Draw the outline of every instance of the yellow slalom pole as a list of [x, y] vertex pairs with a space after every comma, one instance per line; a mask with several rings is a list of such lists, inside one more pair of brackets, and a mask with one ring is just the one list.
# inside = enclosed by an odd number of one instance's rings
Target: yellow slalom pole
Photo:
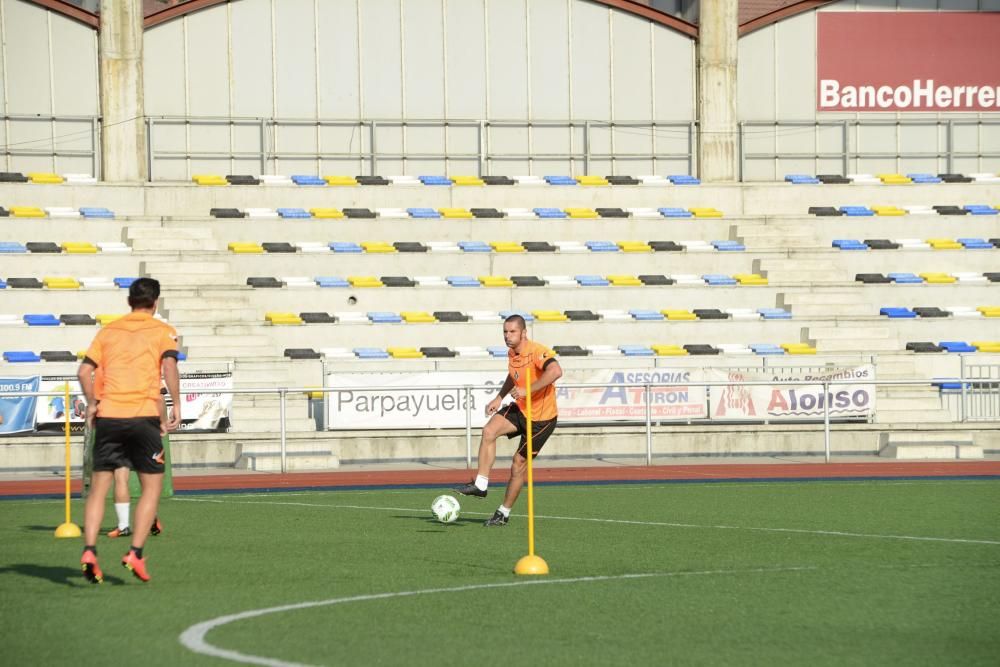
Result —
[[529, 553], [517, 562], [514, 569], [515, 574], [522, 575], [543, 575], [549, 573], [547, 563], [540, 557], [535, 554], [534, 541], [534, 515], [533, 492], [533, 425], [531, 401], [531, 365], [526, 367], [526, 435], [527, 481], [528, 523], [528, 547]]
[[55, 538], [77, 538], [81, 536], [80, 527], [71, 522], [71, 515], [70, 498], [71, 494], [70, 459], [71, 432], [70, 423], [70, 393], [69, 380], [65, 385], [64, 405], [65, 425], [65, 522], [56, 528], [55, 533]]

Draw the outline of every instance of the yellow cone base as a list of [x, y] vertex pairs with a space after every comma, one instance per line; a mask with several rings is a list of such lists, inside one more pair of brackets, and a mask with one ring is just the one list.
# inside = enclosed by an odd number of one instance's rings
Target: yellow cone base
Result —
[[540, 557], [536, 555], [526, 555], [517, 562], [514, 569], [514, 573], [518, 575], [544, 575], [549, 574], [549, 569], [547, 563]]
[[80, 527], [73, 523], [64, 523], [57, 527], [55, 531], [55, 538], [79, 538], [81, 535], [81, 531]]

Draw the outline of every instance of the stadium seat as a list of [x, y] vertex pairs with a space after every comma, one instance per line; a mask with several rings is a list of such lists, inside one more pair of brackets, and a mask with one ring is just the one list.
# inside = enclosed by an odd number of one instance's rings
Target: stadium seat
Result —
[[80, 289], [80, 283], [75, 279], [71, 277], [45, 277], [42, 281], [46, 288], [51, 289]]
[[351, 286], [361, 288], [377, 288], [384, 287], [383, 283], [376, 276], [348, 276], [347, 279]]
[[134, 281], [138, 279], [137, 277], [115, 277], [113, 281], [116, 286], [120, 288], [127, 289], [131, 286]]
[[474, 217], [473, 212], [465, 208], [447, 207], [438, 209], [438, 211], [443, 218], [448, 219], [470, 219]]
[[938, 272], [926, 272], [919, 274], [928, 284], [947, 284], [954, 283], [958, 280], [950, 274]]
[[733, 277], [740, 285], [751, 286], [759, 286], [768, 285], [768, 279], [758, 274], [734, 274]]
[[515, 285], [508, 277], [500, 276], [485, 275], [477, 277], [483, 287], [512, 287]]
[[742, 344], [722, 343], [724, 344], [718, 344], [717, 346], [721, 354], [726, 355], [751, 355], [755, 353], [750, 348]]
[[709, 207], [696, 207], [694, 208], [690, 208], [689, 210], [695, 218], [719, 218], [723, 217], [723, 213], [715, 208]]
[[430, 253], [457, 253], [462, 252], [462, 250], [457, 243], [450, 241], [430, 241], [426, 244]]
[[744, 251], [746, 250], [745, 246], [737, 241], [731, 240], [714, 240], [710, 244], [718, 251], [729, 252], [740, 251]]
[[456, 357], [458, 353], [446, 347], [432, 346], [428, 346], [419, 348], [420, 352], [427, 358], [452, 358]]
[[390, 185], [390, 181], [384, 177], [380, 176], [364, 175], [357, 175], [355, 178], [359, 185], [372, 186], [386, 186]]
[[608, 321], [630, 321], [633, 319], [631, 315], [624, 310], [618, 309], [600, 309], [596, 311], [598, 316], [603, 320]]
[[367, 318], [373, 323], [378, 324], [397, 324], [403, 322], [403, 318], [397, 313], [385, 311], [370, 311], [366, 313]]
[[61, 246], [51, 242], [28, 242], [26, 245], [26, 249], [31, 253], [61, 253], [63, 250]]
[[0, 172], [0, 182], [21, 183], [28, 182], [29, 179], [20, 172]]
[[875, 215], [874, 211], [864, 206], [841, 206], [840, 210], [845, 216], [854, 217], [866, 217]]
[[632, 309], [627, 312], [637, 321], [659, 321], [664, 319], [664, 315], [656, 310], [638, 309]]
[[292, 244], [285, 242], [265, 242], [260, 245], [266, 253], [279, 253], [277, 254], [286, 253], [296, 253], [296, 248]]
[[271, 208], [263, 207], [247, 207], [244, 212], [247, 218], [254, 219], [278, 219], [279, 215], [277, 211]]
[[78, 280], [80, 282], [83, 289], [116, 289], [117, 285], [113, 281], [111, 277], [101, 276], [90, 276], [86, 277], [79, 277]]
[[677, 285], [700, 286], [704, 286], [706, 283], [702, 277], [694, 274], [671, 274], [670, 277]]
[[898, 249], [901, 247], [899, 243], [894, 242], [887, 239], [865, 239], [864, 242], [868, 247], [874, 250], [893, 250]]
[[561, 208], [541, 207], [532, 209], [533, 213], [539, 218], [546, 219], [563, 219], [569, 217]]
[[808, 208], [808, 213], [820, 217], [836, 217], [844, 215], [839, 209], [831, 206], [812, 206]]
[[618, 346], [622, 354], [627, 357], [644, 357], [657, 356], [653, 349], [644, 345], [626, 344]]
[[332, 324], [337, 322], [337, 318], [332, 316], [326, 312], [302, 312], [298, 315], [305, 324]]
[[457, 311], [434, 311], [433, 315], [438, 322], [467, 322], [471, 319], [469, 316]]
[[18, 289], [40, 289], [44, 286], [42, 282], [35, 278], [26, 278], [10, 277], [6, 282], [7, 287]]
[[839, 250], [868, 250], [869, 248], [867, 245], [855, 239], [834, 239], [831, 246], [841, 249]]
[[329, 276], [321, 276], [315, 278], [315, 281], [318, 286], [322, 288], [342, 288], [349, 287], [350, 283], [345, 279], [341, 277]]
[[78, 355], [66, 350], [44, 350], [40, 352], [40, 356], [43, 361], [56, 363], [63, 362], [75, 362], [79, 361]]
[[607, 175], [606, 180], [612, 185], [637, 185], [642, 184], [640, 180], [631, 176], [623, 175]]
[[878, 205], [870, 207], [877, 216], [888, 217], [897, 217], [906, 215], [906, 211], [898, 207], [889, 205]]
[[385, 349], [392, 358], [410, 359], [419, 358], [423, 358], [424, 354], [419, 349], [412, 347], [402, 347], [390, 346]]
[[550, 185], [565, 186], [573, 186], [578, 185], [577, 180], [569, 176], [553, 175], [546, 175], [544, 178], [545, 182]]
[[3, 360], [9, 363], [31, 363], [41, 361], [41, 357], [33, 352], [31, 351], [3, 351]]
[[494, 241], [489, 244], [493, 251], [500, 253], [521, 253], [525, 252], [525, 248], [521, 243], [512, 241]]
[[913, 312], [921, 318], [945, 318], [949, 316], [949, 313], [937, 307], [913, 307]]
[[414, 287], [418, 284], [412, 279], [405, 276], [381, 276], [380, 279], [383, 284], [387, 287]]
[[[308, 210], [308, 215], [303, 216], [299, 215], [293, 215], [287, 217], [310, 217], [318, 219], [339, 219], [347, 217], [344, 212], [335, 208], [321, 208], [315, 207]], [[293, 210], [301, 211], [302, 209], [278, 209], [279, 214], [284, 210], [292, 211]], [[366, 216], [357, 216], [360, 217], [368, 217]]]
[[694, 216], [692, 212], [685, 209], [673, 207], [662, 207], [657, 209], [662, 217], [671, 218], [690, 218]]
[[521, 244], [527, 252], [556, 252], [556, 247], [548, 242], [540, 241], [526, 241]]
[[490, 175], [481, 177], [483, 181], [487, 186], [500, 185], [516, 185], [517, 181], [507, 176], [495, 176]]
[[650, 241], [649, 244], [654, 252], [680, 252], [684, 251], [684, 247], [673, 241]]
[[532, 314], [536, 320], [545, 322], [566, 321], [569, 319], [567, 315], [560, 311], [554, 310], [533, 310]]
[[232, 242], [228, 244], [228, 249], [232, 252], [238, 254], [261, 254], [264, 252], [264, 248], [258, 243], [246, 242]]
[[652, 247], [647, 243], [643, 241], [620, 241], [616, 243], [620, 250], [624, 252], [652, 252]]
[[418, 287], [427, 288], [431, 288], [448, 287], [449, 285], [447, 281], [441, 276], [414, 276], [414, 280]]
[[25, 314], [22, 319], [29, 326], [60, 326], [61, 321], [52, 314]]
[[923, 284], [924, 279], [915, 275], [916, 274], [910, 273], [890, 272], [888, 275], [889, 280], [897, 284]]
[[674, 309], [664, 309], [659, 312], [665, 316], [667, 320], [675, 321], [676, 320], [698, 320], [697, 316], [692, 312], [688, 310]]
[[[504, 310], [494, 315], [500, 319], [505, 320], [509, 317], [516, 315], [520, 316], [528, 323], [534, 322], [535, 318], [533, 314], [529, 312], [516, 310]], [[474, 313], [478, 311], [471, 311]]]
[[641, 185], [647, 187], [663, 187], [671, 185], [671, 181], [666, 177], [659, 175], [639, 175], [637, 178]]
[[291, 179], [294, 184], [300, 186], [326, 186], [327, 182], [325, 179], [315, 175], [307, 175], [302, 174], [298, 175], [292, 175]]
[[96, 314], [95, 318], [98, 324], [103, 327], [125, 316], [123, 313], [107, 313], [105, 314]]
[[411, 208], [407, 208], [406, 211], [409, 216], [416, 219], [438, 219], [442, 217], [438, 211], [432, 208], [420, 207], [415, 207]]
[[580, 286], [587, 287], [602, 287], [607, 286], [611, 283], [602, 276], [590, 274], [582, 274], [575, 276], [575, 279]]
[[641, 274], [637, 277], [643, 285], [650, 286], [668, 286], [674, 284], [674, 280], [661, 274]]
[[684, 248], [685, 252], [715, 252], [715, 248], [706, 241], [699, 239], [688, 239], [686, 240], [681, 240], [680, 243]]
[[451, 178], [452, 183], [457, 186], [484, 186], [485, 184], [483, 179], [474, 175], [458, 175]]
[[[660, 219], [664, 217], [658, 209], [649, 207], [631, 207], [625, 209], [629, 216], [630, 217], [638, 219]], [[691, 217], [689, 215], [683, 217]]]
[[780, 346], [785, 350], [787, 354], [794, 355], [816, 355], [816, 348], [806, 343], [787, 343]]
[[881, 185], [882, 183], [881, 179], [876, 176], [869, 174], [847, 174], [847, 178], [849, 178], [852, 184], [857, 184], [861, 185], [868, 184], [876, 184]]
[[783, 309], [777, 308], [760, 308], [756, 310], [764, 320], [781, 319], [792, 319], [792, 313]]
[[609, 275], [606, 277], [612, 286], [641, 286], [644, 284], [637, 277], [629, 275], [618, 274], [614, 275]]
[[752, 308], [728, 308], [723, 311], [728, 314], [731, 319], [736, 320], [761, 320], [761, 314]]
[[508, 358], [508, 349], [504, 346], [488, 346], [487, 351], [491, 357], [496, 358]]
[[41, 208], [28, 206], [11, 206], [9, 210], [11, 216], [19, 218], [43, 218], [47, 216]]
[[974, 204], [970, 204], [963, 207], [972, 215], [997, 215], [1000, 211], [996, 208], [990, 205]]
[[591, 219], [598, 218], [599, 216], [598, 212], [592, 208], [570, 207], [563, 210], [570, 219]]
[[631, 214], [627, 211], [621, 208], [605, 207], [599, 207], [594, 209], [601, 218], [611, 218], [622, 219], [630, 217]]
[[729, 314], [723, 312], [719, 309], [713, 309], [693, 309], [694, 315], [700, 320], [722, 320], [729, 319]]
[[307, 219], [313, 217], [311, 213], [302, 208], [293, 208], [279, 207], [277, 209], [277, 213], [281, 218], [288, 219]]
[[273, 325], [300, 325], [304, 323], [302, 319], [297, 314], [289, 312], [267, 312], [265, 315], [265, 320]]
[[670, 182], [676, 185], [696, 185], [700, 184], [700, 180], [694, 176], [686, 175], [669, 175], [668, 178]]
[[422, 185], [433, 186], [451, 186], [454, 182], [446, 176], [434, 175], [422, 175], [418, 177]]
[[446, 280], [451, 287], [480, 287], [481, 283], [475, 278], [471, 276], [447, 276]]
[[233, 175], [231, 174], [224, 177], [230, 185], [261, 185], [261, 180], [252, 175]]
[[380, 241], [367, 241], [360, 244], [366, 253], [381, 254], [397, 252], [396, 248], [392, 245], [386, 242]]
[[963, 248], [962, 244], [951, 239], [941, 238], [933, 238], [926, 241], [933, 249], [940, 250], [961, 249]]
[[916, 184], [926, 184], [941, 183], [942, 181], [940, 178], [932, 174], [922, 173], [908, 173], [907, 176]]
[[948, 306], [942, 309], [950, 314], [953, 318], [960, 319], [977, 319], [983, 317], [983, 313], [970, 306]]
[[293, 360], [304, 360], [319, 359], [323, 356], [318, 352], [311, 348], [286, 348], [283, 352], [283, 356]]
[[689, 354], [687, 350], [675, 344], [655, 344], [651, 346], [651, 348], [657, 356], [686, 356]]
[[125, 242], [98, 242], [96, 245], [101, 253], [110, 254], [129, 254], [133, 251]]
[[458, 246], [463, 252], [472, 253], [489, 253], [493, 250], [490, 245], [482, 241], [468, 241], [464, 240], [458, 242]]
[[901, 174], [877, 174], [878, 178], [885, 184], [890, 185], [899, 185], [912, 183], [912, 179]]
[[393, 245], [398, 252], [405, 253], [416, 253], [427, 252], [428, 248], [424, 244], [417, 242], [394, 242]]
[[879, 313], [881, 316], [885, 316], [891, 319], [909, 319], [917, 317], [917, 314], [913, 311], [907, 308], [895, 307], [881, 307]]
[[732, 277], [722, 274], [704, 274], [702, 277], [707, 284], [711, 286], [720, 286], [737, 285], [738, 281]]
[[947, 352], [952, 353], [972, 353], [977, 351], [976, 348], [963, 341], [940, 341], [939, 346]]
[[507, 216], [506, 213], [495, 208], [470, 208], [468, 210], [474, 218], [481, 219], [501, 219]]
[[972, 272], [954, 272], [952, 274], [960, 284], [986, 284], [991, 281], [983, 274]]
[[256, 175], [261, 184], [267, 187], [276, 186], [289, 186], [294, 185], [292, 179], [285, 175]]
[[362, 253], [363, 251], [362, 247], [358, 244], [353, 242], [345, 242], [335, 241], [329, 243], [329, 247], [333, 253]]
[[965, 208], [953, 205], [935, 205], [931, 207], [940, 215], [953, 216], [967, 215], [970, 212]]
[[781, 347], [777, 345], [769, 343], [754, 343], [749, 345], [750, 349], [756, 354], [762, 356], [777, 356], [785, 354], [785, 350]]
[[590, 352], [579, 345], [555, 345], [552, 349], [558, 356], [575, 357], [589, 356]]
[[788, 182], [792, 184], [818, 184], [820, 183], [819, 179], [809, 175], [803, 174], [787, 174], [784, 178], [785, 182]]
[[622, 353], [618, 347], [613, 345], [596, 344], [584, 345], [584, 347], [592, 356], [601, 356], [620, 357]]
[[971, 344], [976, 348], [978, 352], [991, 353], [1000, 353], [1000, 341], [972, 341]]
[[28, 253], [27, 247], [18, 242], [4, 241], [0, 241], [0, 253], [5, 254], [9, 254]]
[[600, 240], [589, 240], [585, 242], [586, 247], [592, 252], [619, 252], [619, 247], [615, 242]]
[[372, 347], [357, 347], [352, 350], [356, 356], [361, 359], [365, 359], [369, 360], [374, 359], [385, 359], [389, 358], [389, 353], [384, 349]]
[[192, 176], [193, 182], [200, 186], [226, 186], [230, 184], [225, 178], [219, 175], [198, 174]]
[[578, 241], [556, 241], [554, 245], [555, 245], [560, 253], [578, 253], [589, 252], [589, 249], [584, 242]]
[[572, 321], [596, 321], [600, 320], [600, 316], [589, 310], [568, 310], [564, 312], [568, 319]]
[[682, 347], [687, 351], [689, 355], [717, 355], [721, 352], [718, 348], [705, 344], [687, 344]]
[[377, 217], [375, 212], [367, 208], [350, 208], [344, 207], [342, 211], [345, 217], [352, 219], [374, 219]]
[[938, 353], [945, 350], [932, 342], [910, 342], [906, 344], [905, 349], [916, 353]]
[[210, 216], [221, 219], [236, 218], [241, 218], [246, 217], [244, 213], [238, 209], [234, 208], [210, 208]]
[[547, 282], [536, 276], [511, 276], [511, 281], [518, 287], [543, 287], [547, 285]]
[[281, 276], [280, 279], [287, 288], [312, 288], [316, 287], [315, 279], [307, 276]]
[[358, 182], [355, 177], [346, 175], [328, 175], [323, 177], [323, 179], [328, 185], [335, 186], [357, 186]]
[[583, 175], [585, 176], [580, 176], [576, 179], [579, 184], [585, 186], [605, 186], [609, 185], [609, 181], [604, 177], [597, 175]]
[[1000, 317], [1000, 306], [980, 306], [975, 310], [981, 312], [984, 317], [994, 318], [995, 317]]
[[84, 218], [105, 219], [113, 219], [116, 215], [110, 210], [103, 207], [81, 207], [79, 210], [81, 214]]
[[994, 248], [993, 244], [981, 238], [962, 237], [957, 239], [957, 242], [962, 245], [966, 249], [988, 249], [992, 250]]

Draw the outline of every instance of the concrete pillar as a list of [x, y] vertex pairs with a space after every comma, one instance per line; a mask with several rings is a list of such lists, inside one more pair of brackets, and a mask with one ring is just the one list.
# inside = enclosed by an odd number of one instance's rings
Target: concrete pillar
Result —
[[102, 180], [110, 182], [138, 182], [147, 180], [146, 140], [145, 131], [142, 56], [143, 44], [143, 0], [101, 0], [99, 41], [102, 168]]
[[738, 180], [737, 114], [738, 0], [706, 0], [700, 4], [698, 56], [698, 105], [699, 135], [698, 150], [700, 179], [710, 182], [732, 182]]

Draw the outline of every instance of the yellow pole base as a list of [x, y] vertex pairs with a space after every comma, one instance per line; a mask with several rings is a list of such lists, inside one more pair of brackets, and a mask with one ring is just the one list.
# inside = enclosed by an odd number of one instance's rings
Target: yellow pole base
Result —
[[79, 538], [81, 535], [81, 528], [74, 523], [68, 522], [60, 525], [55, 531], [55, 538]]
[[526, 555], [517, 562], [514, 569], [514, 573], [518, 575], [544, 575], [549, 574], [549, 569], [547, 564], [540, 556], [534, 555]]

